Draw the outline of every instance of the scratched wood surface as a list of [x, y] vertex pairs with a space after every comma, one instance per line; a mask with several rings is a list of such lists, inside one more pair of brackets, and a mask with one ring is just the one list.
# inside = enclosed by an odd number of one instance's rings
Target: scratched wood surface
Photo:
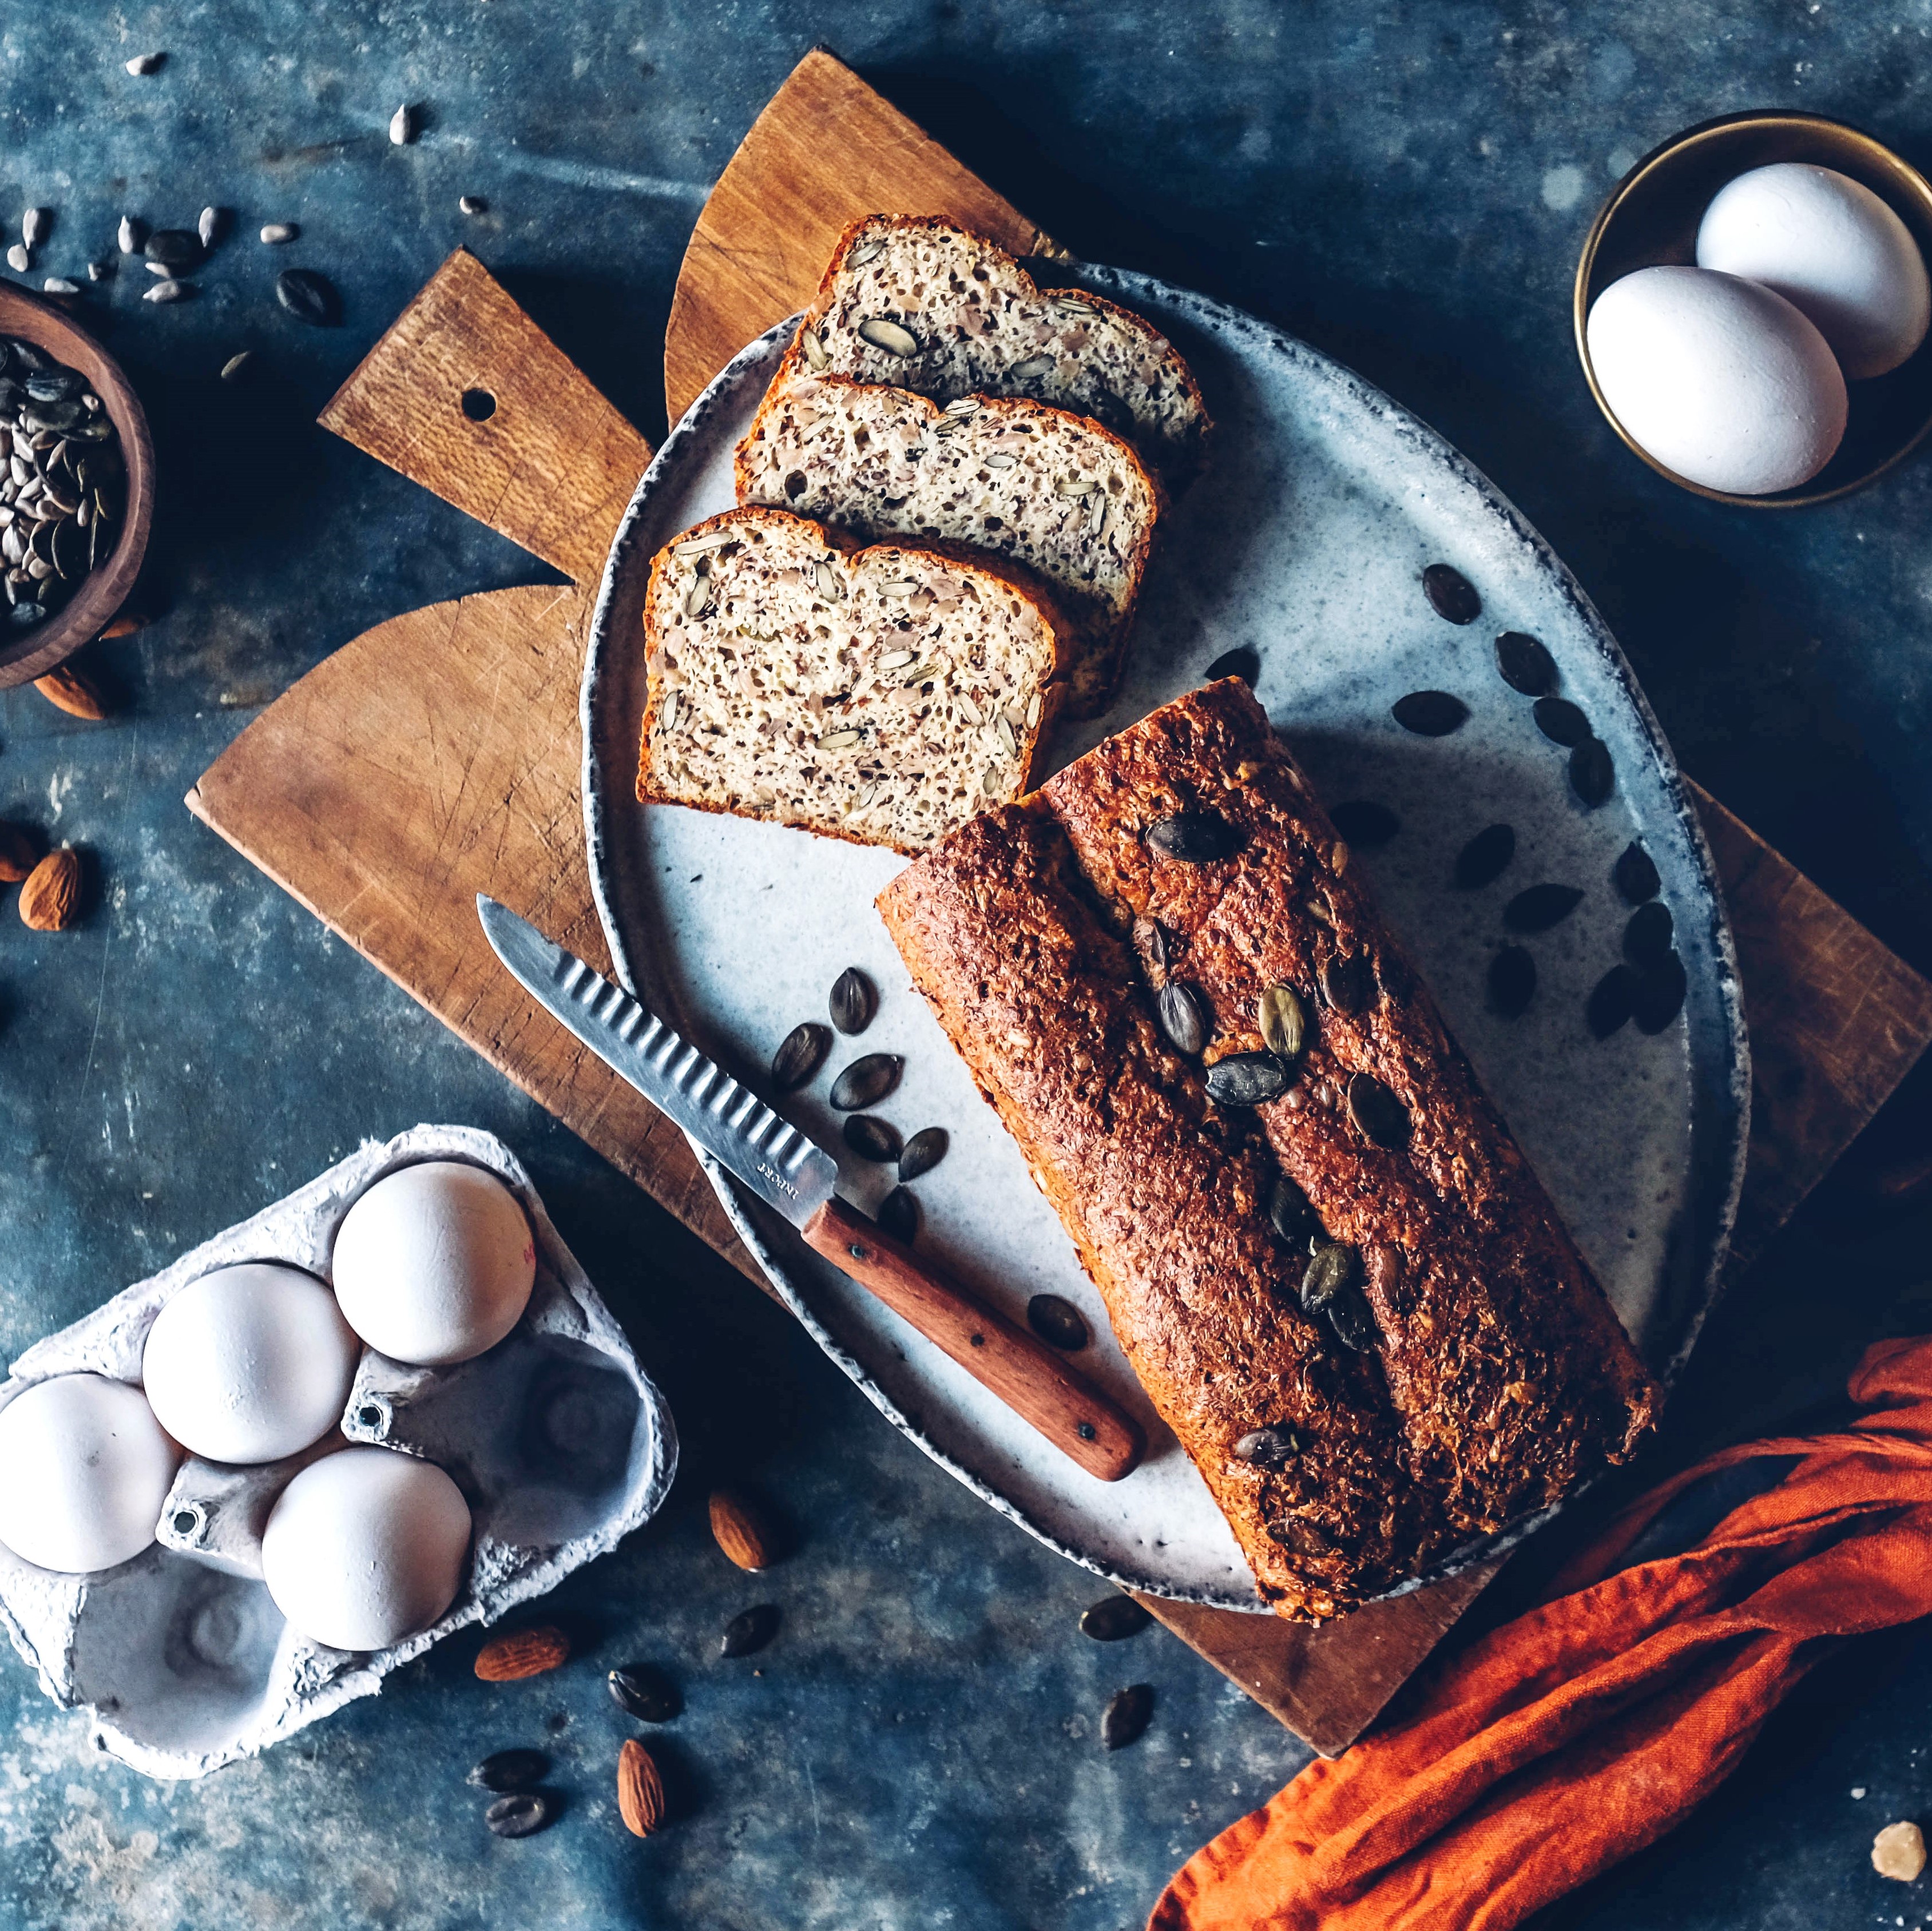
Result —
[[[484, 946], [472, 910], [475, 892], [489, 890], [598, 964], [606, 957], [590, 902], [579, 798], [577, 688], [590, 592], [584, 588], [497, 591], [398, 617], [348, 644], [254, 721], [190, 794], [190, 808], [748, 1275], [758, 1279], [680, 1135], [510, 988]], [[471, 257], [454, 256], [331, 403], [324, 420], [352, 441], [591, 586], [646, 448]], [[1740, 1249], [1754, 1252], [1856, 1135], [1932, 1037], [1932, 990], [1714, 800], [1696, 793], [1728, 895], [1760, 1073]], [[673, 405], [697, 359], [729, 354], [809, 296], [820, 267], [780, 235], [788, 202], [760, 191], [758, 155], [812, 151], [788, 124], [802, 113], [822, 148], [921, 160], [928, 211], [962, 214], [990, 192], [826, 55], [811, 55], [762, 117], [706, 209], [712, 241], [690, 253], [672, 317], [709, 317], [688, 367], [667, 349]], [[1428, 1654], [1487, 1579], [1482, 1569], [1316, 1630], [1148, 1600], [1160, 1619], [1298, 1733], [1325, 1752], [1346, 1747]], [[856, 213], [908, 205], [883, 178], [850, 167], [813, 194], [814, 219], [829, 236]], [[481, 388], [496, 406], [480, 421], [462, 398]], [[825, 141], [834, 103], [842, 141]], [[577, 481], [579, 452], [598, 452]], [[548, 413], [568, 406], [568, 433]]]

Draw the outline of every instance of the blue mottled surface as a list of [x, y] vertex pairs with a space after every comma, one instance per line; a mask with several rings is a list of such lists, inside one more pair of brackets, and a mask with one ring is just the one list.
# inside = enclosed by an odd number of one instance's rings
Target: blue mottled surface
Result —
[[[827, 42], [1067, 243], [1246, 304], [1362, 370], [1464, 448], [1549, 536], [1612, 621], [1687, 767], [1922, 967], [1932, 962], [1927, 460], [1850, 500], [1792, 517], [1726, 511], [1671, 490], [1621, 448], [1591, 406], [1569, 346], [1569, 275], [1594, 206], [1630, 160], [1684, 124], [1734, 108], [1783, 103], [1841, 115], [1932, 159], [1932, 9], [1804, 4], [1168, 4], [538, 5], [530, 0], [47, 7], [0, 0], [0, 224], [32, 202], [58, 211], [38, 273], [84, 271], [124, 210], [175, 224], [219, 202], [242, 217], [191, 304], [154, 308], [126, 273], [83, 298], [148, 402], [169, 481], [152, 573], [165, 616], [107, 654], [128, 708], [109, 725], [81, 725], [25, 691], [0, 695], [0, 807], [94, 854], [92, 909], [77, 931], [40, 938], [0, 910], [0, 1351], [9, 1354], [374, 1135], [430, 1117], [472, 1121], [508, 1139], [679, 1408], [690, 1471], [660, 1522], [562, 1592], [584, 1650], [559, 1675], [502, 1690], [476, 1684], [461, 1641], [269, 1757], [195, 1786], [158, 1786], [90, 1759], [80, 1719], [53, 1711], [13, 1663], [0, 1664], [0, 1923], [73, 1927], [621, 1925], [1111, 1928], [1138, 1924], [1172, 1866], [1304, 1759], [1275, 1723], [1160, 1632], [1106, 1650], [1074, 1631], [1091, 1582], [992, 1516], [904, 1445], [781, 1317], [185, 814], [180, 796], [255, 709], [339, 643], [394, 611], [540, 574], [524, 556], [311, 426], [315, 410], [454, 242], [467, 240], [647, 433], [662, 432], [658, 347], [679, 256], [704, 194], [759, 107], [809, 44]], [[1924, 1748], [1932, 1645], [1916, 1632], [1854, 1650], [1810, 1681], [1732, 1783], [1680, 1833], [1556, 1914], [1565, 1925], [1790, 1928], [1922, 1921], [1921, 1895], [1875, 1878], [1865, 1856], [1878, 1825], [1932, 1805]], [[1872, 1333], [1924, 1327], [1924, 1210], [1877, 1212], [1842, 1183], [1827, 1190], [1714, 1321], [1676, 1403], [1667, 1453], [1814, 1410]], [[632, 1657], [670, 1668], [688, 1702], [668, 1738], [683, 1814], [646, 1846], [618, 1828], [609, 1792], [620, 1722], [598, 1678]], [[460, 1774], [484, 1750], [535, 1741], [552, 1749], [566, 1815], [526, 1843], [490, 1840]], [[752, 1481], [792, 1525], [794, 1554], [755, 1582], [723, 1564], [703, 1522], [704, 1483], [722, 1471]], [[330, 274], [346, 298], [342, 329], [306, 331], [273, 306], [274, 271], [301, 262]], [[1109, 1758], [1094, 1735], [1106, 1693], [1140, 1679], [1159, 1697], [1147, 1739]], [[764, 1657], [727, 1666], [714, 1653], [723, 1622], [752, 1600], [782, 1605], [784, 1631]], [[385, 127], [401, 99], [424, 103], [421, 142], [393, 148]], [[228, 390], [214, 372], [238, 346], [256, 349], [259, 381]], [[272, 219], [303, 225], [290, 250], [251, 239]], [[148, 80], [121, 64], [150, 46], [170, 57]]]

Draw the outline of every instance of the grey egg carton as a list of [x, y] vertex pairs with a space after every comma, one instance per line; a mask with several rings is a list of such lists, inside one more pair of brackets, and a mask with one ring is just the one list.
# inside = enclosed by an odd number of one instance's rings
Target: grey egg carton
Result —
[[554, 1227], [521, 1165], [494, 1136], [468, 1128], [426, 1124], [358, 1152], [248, 1220], [225, 1231], [22, 1354], [0, 1387], [0, 1408], [36, 1381], [80, 1371], [138, 1383], [147, 1335], [158, 1312], [176, 1292], [212, 1269], [244, 1261], [283, 1261], [327, 1279], [334, 1234], [347, 1209], [374, 1182], [398, 1168], [434, 1159], [463, 1161], [497, 1174], [526, 1208], [535, 1236], [537, 1274], [529, 1307], [511, 1334], [482, 1357], [446, 1369], [410, 1368], [365, 1349], [345, 1408], [342, 1435], [432, 1459], [452, 1476], [470, 1506], [475, 1525], [468, 1575], [456, 1601], [433, 1627], [380, 1651], [350, 1654], [313, 1642], [286, 1625], [262, 1582], [261, 1533], [280, 1489], [323, 1446], [275, 1464], [242, 1468], [185, 1459], [164, 1507], [155, 1543], [117, 1568], [78, 1577], [50, 1573], [0, 1548], [0, 1623], [56, 1703], [91, 1711], [97, 1747], [149, 1776], [192, 1778], [268, 1747], [357, 1698], [376, 1694], [386, 1675], [457, 1629], [494, 1621], [614, 1546], [655, 1513], [671, 1484], [678, 1456], [675, 1428], [663, 1399]]

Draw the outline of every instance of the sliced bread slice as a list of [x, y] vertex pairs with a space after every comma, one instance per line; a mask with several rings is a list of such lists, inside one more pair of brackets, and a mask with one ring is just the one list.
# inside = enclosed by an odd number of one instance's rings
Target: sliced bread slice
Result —
[[784, 507], [869, 538], [902, 537], [968, 543], [1038, 574], [1074, 624], [1079, 643], [1070, 673], [1070, 702], [1076, 715], [1094, 715], [1106, 706], [1142, 584], [1161, 502], [1160, 488], [1128, 443], [1089, 418], [1026, 400], [963, 398], [943, 406], [908, 391], [828, 376], [773, 384], [736, 455], [739, 501]]
[[644, 719], [638, 797], [761, 818], [914, 854], [986, 805], [1018, 798], [1030, 787], [1044, 740], [1060, 703], [1066, 626], [1049, 597], [1021, 571], [971, 553], [895, 542], [865, 547], [796, 515], [764, 507], [728, 511], [688, 530], [653, 559], [644, 613], [650, 691]]
[[1027, 397], [1093, 417], [1130, 440], [1172, 486], [1178, 487], [1198, 468], [1210, 423], [1196, 377], [1170, 342], [1138, 316], [1083, 289], [1040, 289], [1024, 266], [990, 241], [937, 218], [870, 214], [847, 228], [788, 355], [784, 373], [829, 373], [904, 388], [944, 402], [974, 394]]

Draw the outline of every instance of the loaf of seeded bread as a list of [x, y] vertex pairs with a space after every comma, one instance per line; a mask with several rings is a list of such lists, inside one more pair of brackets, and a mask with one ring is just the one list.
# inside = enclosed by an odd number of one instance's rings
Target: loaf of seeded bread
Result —
[[1042, 290], [1016, 259], [985, 238], [936, 218], [871, 214], [847, 229], [790, 351], [780, 379], [826, 373], [910, 389], [944, 403], [974, 395], [1028, 397], [1095, 418], [1133, 442], [1146, 460], [1176, 487], [1198, 466], [1210, 423], [1196, 379], [1171, 343], [1137, 315], [1081, 289]]
[[644, 609], [649, 693], [643, 724], [638, 796], [770, 820], [850, 840], [917, 852], [984, 805], [1016, 798], [1026, 790], [1060, 700], [1068, 627], [1042, 587], [1010, 566], [958, 550], [886, 542], [868, 547], [784, 511], [741, 508], [688, 529], [654, 558]]
[[810, 376], [774, 383], [736, 454], [736, 491], [740, 502], [782, 507], [863, 535], [964, 542], [1034, 571], [1048, 585], [1076, 628], [1076, 650], [1070, 672], [1070, 702], [1076, 715], [1092, 715], [1106, 706], [1142, 581], [1161, 499], [1159, 487], [1128, 443], [1088, 419], [1030, 401], [963, 400], [944, 407], [904, 389]]
[[1652, 1419], [1655, 1390], [1539, 1184], [1382, 921], [1325, 814], [1244, 685], [1229, 679], [1170, 704], [1069, 766], [1032, 797], [974, 820], [899, 875], [878, 902], [900, 953], [1070, 1229], [1134, 1369], [1226, 1514], [1268, 1600], [1285, 1615], [1321, 1619], [1383, 1591], [1559, 1498], [1606, 1463], [1624, 1460]]

